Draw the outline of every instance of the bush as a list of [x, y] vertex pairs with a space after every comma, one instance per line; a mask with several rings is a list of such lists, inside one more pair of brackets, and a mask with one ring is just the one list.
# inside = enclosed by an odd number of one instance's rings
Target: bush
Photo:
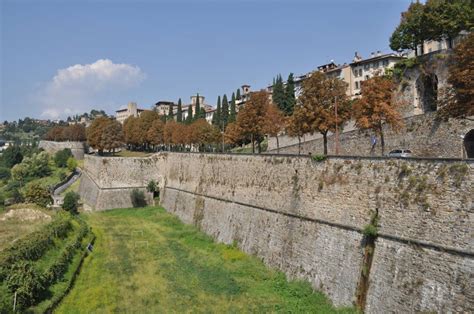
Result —
[[11, 176], [11, 172], [9, 168], [4, 167], [0, 167], [0, 180], [8, 180]]
[[58, 174], [60, 181], [64, 181], [67, 177], [66, 173], [63, 171], [59, 172]]
[[46, 207], [47, 205], [52, 203], [52, 199], [50, 193], [47, 188], [43, 186], [38, 182], [33, 182], [28, 185], [27, 185], [25, 193], [25, 200], [28, 202], [34, 203], [41, 206]]
[[311, 156], [314, 161], [320, 162], [326, 160], [327, 157], [324, 155], [314, 155], [312, 156]]
[[78, 194], [74, 192], [70, 191], [71, 192], [66, 193], [62, 207], [63, 209], [72, 213], [77, 213], [78, 206], [78, 202], [80, 198]]
[[32, 262], [26, 261], [19, 261], [11, 266], [6, 282], [8, 289], [13, 293], [17, 292], [17, 304], [18, 308], [26, 308], [33, 304], [35, 304], [44, 289], [41, 276], [35, 268]]
[[147, 205], [146, 202], [144, 192], [137, 189], [133, 189], [131, 193], [131, 201], [134, 208], [140, 207], [144, 207]]
[[18, 203], [22, 203], [24, 201], [24, 197], [23, 196], [20, 192], [18, 188], [14, 188], [11, 192], [11, 196], [13, 203], [17, 204]]
[[372, 224], [369, 224], [365, 226], [363, 230], [363, 234], [368, 237], [376, 237], [378, 233], [377, 227], [376, 226]]
[[67, 166], [68, 159], [71, 157], [72, 157], [72, 153], [70, 149], [68, 148], [66, 148], [57, 152], [56, 153], [54, 157], [54, 161], [57, 167], [59, 167], [63, 168]]
[[18, 181], [24, 182], [27, 178], [42, 177], [49, 175], [51, 172], [49, 165], [49, 158], [48, 153], [43, 152], [33, 154], [31, 157], [25, 157], [21, 163], [16, 165], [12, 169], [11, 174], [14, 179]]
[[3, 153], [2, 157], [4, 166], [8, 168], [12, 168], [15, 165], [20, 163], [23, 159], [23, 155], [19, 146], [9, 146]]
[[75, 170], [78, 164], [75, 158], [73, 157], [69, 157], [67, 161], [67, 166], [68, 170], [73, 171]]
[[152, 193], [156, 192], [157, 188], [157, 185], [155, 181], [153, 180], [151, 180], [148, 184], [146, 189], [147, 189], [148, 192]]

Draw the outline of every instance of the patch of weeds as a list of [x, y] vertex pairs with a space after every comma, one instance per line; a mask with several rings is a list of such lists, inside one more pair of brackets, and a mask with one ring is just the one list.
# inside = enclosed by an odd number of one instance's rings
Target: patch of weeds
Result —
[[468, 170], [468, 168], [467, 164], [463, 164], [460, 163], [450, 166], [449, 171], [451, 175], [453, 178], [453, 185], [456, 187], [460, 187]]
[[323, 190], [324, 186], [324, 182], [323, 181], [319, 181], [318, 188], [318, 190], [319, 192]]
[[399, 177], [404, 177], [410, 175], [412, 173], [412, 169], [406, 164], [404, 164], [406, 163], [402, 164], [400, 168]]
[[327, 159], [327, 156], [323, 155], [313, 155], [311, 156], [312, 160], [313, 160], [317, 162], [321, 162]]
[[379, 184], [375, 189], [375, 194], [379, 194], [381, 191], [381, 187]]
[[358, 163], [354, 165], [354, 169], [356, 170], [357, 174], [359, 174], [360, 176], [361, 172], [363, 166], [362, 163], [358, 162]]
[[378, 233], [378, 231], [377, 227], [372, 224], [367, 224], [362, 231], [365, 236], [376, 237]]
[[333, 168], [336, 173], [338, 173], [343, 167], [343, 165], [341, 164], [334, 164]]
[[387, 183], [390, 181], [390, 178], [387, 174], [384, 179], [384, 182]]
[[408, 192], [409, 191], [403, 191], [400, 195], [400, 200], [402, 204], [406, 207], [409, 205], [409, 200], [410, 196]]

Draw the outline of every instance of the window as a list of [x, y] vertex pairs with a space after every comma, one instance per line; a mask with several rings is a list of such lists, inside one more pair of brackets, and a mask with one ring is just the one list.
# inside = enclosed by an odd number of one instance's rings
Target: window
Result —
[[357, 80], [355, 83], [355, 89], [359, 89], [359, 83]]
[[374, 67], [377, 68], [379, 67], [379, 62], [375, 62]]
[[365, 78], [367, 81], [369, 79], [369, 75], [366, 75]]
[[362, 76], [362, 69], [359, 69], [359, 76]]
[[383, 63], [384, 66], [388, 66], [389, 62], [388, 60], [384, 60]]
[[358, 75], [358, 71], [356, 68], [354, 71], [354, 76], [357, 77]]
[[365, 66], [364, 64], [364, 69], [367, 70], [371, 67], [369, 66], [371, 65], [367, 64]]

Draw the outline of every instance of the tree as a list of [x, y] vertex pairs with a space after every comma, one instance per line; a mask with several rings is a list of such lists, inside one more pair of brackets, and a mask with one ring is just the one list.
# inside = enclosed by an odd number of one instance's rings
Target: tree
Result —
[[251, 94], [249, 99], [244, 107], [239, 112], [236, 122], [241, 132], [241, 137], [245, 137], [249, 138], [252, 144], [252, 152], [255, 153], [255, 142], [257, 141], [260, 154], [261, 150], [260, 143], [263, 140], [265, 124], [265, 116], [270, 103], [267, 92], [263, 91], [259, 91]]
[[8, 168], [12, 168], [15, 165], [21, 163], [23, 159], [23, 155], [19, 146], [15, 145], [13, 145], [4, 150], [2, 157], [4, 165]]
[[67, 166], [68, 170], [73, 171], [77, 168], [78, 164], [77, 160], [73, 157], [69, 157], [67, 161]]
[[273, 104], [269, 104], [267, 108], [265, 116], [264, 129], [264, 133], [270, 136], [276, 137], [277, 143], [277, 151], [279, 154], [279, 133], [283, 130], [285, 123], [285, 119], [283, 113]]
[[118, 148], [122, 146], [124, 142], [124, 137], [122, 127], [118, 121], [109, 119], [108, 123], [104, 126], [103, 132], [101, 136], [101, 146], [106, 150], [114, 152], [116, 148]]
[[452, 39], [456, 37], [462, 30], [468, 30], [472, 29], [474, 22], [474, 8], [472, 5], [472, 1], [466, 0], [458, 0], [454, 1], [444, 0], [428, 0], [425, 5], [424, 10], [424, 23], [426, 26], [426, 35], [428, 40], [436, 40], [438, 41], [446, 38], [448, 43], [448, 47], [452, 49]]
[[423, 48], [423, 43], [427, 38], [427, 27], [424, 12], [424, 5], [417, 1], [410, 4], [407, 11], [403, 12], [401, 15], [401, 21], [391, 36], [390, 41], [390, 47], [392, 50], [399, 51], [406, 49], [413, 49], [417, 56], [417, 48], [419, 44]]
[[281, 111], [286, 112], [285, 109], [285, 91], [284, 86], [281, 75], [278, 75], [274, 81], [272, 94], [272, 98], [273, 102]]
[[241, 100], [241, 96], [240, 89], [239, 87], [236, 92], [236, 98], [237, 100]]
[[298, 137], [298, 151], [301, 155], [301, 137], [310, 131], [310, 127], [308, 124], [307, 118], [305, 110], [302, 106], [297, 106], [294, 111], [292, 115], [288, 118], [286, 126], [286, 131], [288, 135], [294, 137]]
[[164, 140], [163, 135], [165, 123], [162, 120], [158, 119], [154, 121], [151, 127], [148, 131], [146, 135], [147, 137], [147, 141], [155, 148], [157, 145], [164, 144]]
[[196, 98], [195, 111], [195, 115], [194, 120], [196, 120], [202, 118], [201, 114], [201, 110], [200, 103], [199, 93], [198, 92]]
[[225, 129], [229, 121], [229, 106], [226, 94], [225, 93], [222, 99], [222, 103], [221, 116], [221, 121], [220, 121], [222, 125], [222, 131], [225, 131]]
[[384, 124], [389, 124], [395, 131], [403, 125], [401, 115], [398, 109], [399, 103], [394, 100], [393, 93], [395, 86], [393, 82], [390, 78], [383, 76], [376, 76], [365, 81], [362, 85], [362, 97], [353, 104], [353, 109], [356, 127], [362, 130], [371, 130], [380, 136], [382, 152], [383, 156], [385, 145], [383, 129]]
[[177, 117], [176, 121], [179, 123], [183, 122], [182, 119], [183, 121], [182, 114], [182, 102], [180, 97], [178, 101], [177, 112]]
[[144, 207], [147, 205], [145, 196], [143, 191], [141, 191], [137, 189], [133, 189], [130, 196], [131, 196], [131, 201], [134, 208], [140, 207]]
[[[318, 132], [323, 135], [324, 147], [324, 154], [327, 155], [327, 136], [329, 131], [335, 131], [337, 126], [339, 129], [349, 117], [349, 102], [346, 93], [346, 83], [337, 78], [330, 78], [318, 71], [314, 71], [302, 84], [302, 93], [299, 99], [301, 101], [309, 129], [310, 133]], [[335, 109], [336, 101], [338, 106], [337, 119]]]
[[47, 205], [52, 203], [52, 199], [50, 193], [47, 188], [42, 185], [38, 182], [31, 182], [26, 186], [25, 193], [25, 200], [28, 202], [33, 203], [39, 205], [43, 207], [46, 207]]
[[86, 132], [88, 145], [93, 148], [98, 150], [99, 154], [102, 155], [103, 151], [104, 148], [102, 147], [101, 138], [103, 131], [103, 130], [108, 122], [108, 119], [104, 117], [99, 117], [93, 121], [91, 125], [87, 128]]
[[243, 139], [244, 141], [243, 135], [243, 131], [240, 127], [237, 122], [233, 122], [235, 123], [230, 123], [227, 127], [225, 131], [224, 136], [225, 143], [230, 144], [239, 144]]
[[192, 105], [189, 105], [188, 108], [188, 112], [185, 123], [187, 124], [191, 124], [193, 120], [193, 114]]
[[174, 119], [173, 108], [173, 107], [170, 103], [168, 113], [168, 119]]
[[54, 156], [54, 161], [57, 167], [63, 168], [67, 166], [67, 164], [68, 158], [72, 157], [72, 153], [70, 149], [68, 148], [66, 148], [62, 150], [56, 152]]
[[75, 214], [78, 212], [78, 202], [80, 198], [78, 194], [72, 191], [68, 192], [67, 192], [65, 196], [63, 201], [62, 208], [63, 209], [72, 213]]
[[440, 109], [439, 114], [446, 117], [464, 117], [474, 115], [474, 35], [472, 32], [466, 36], [458, 46], [454, 49], [453, 62], [449, 70], [448, 84], [449, 82], [452, 86], [454, 92], [451, 98], [448, 94], [447, 105]]
[[290, 73], [286, 84], [285, 92], [285, 96], [284, 113], [288, 116], [292, 114], [296, 103], [295, 90], [295, 84], [294, 80], [293, 73]]
[[0, 167], [0, 180], [4, 180], [7, 181], [11, 176], [11, 172], [9, 168], [4, 167]]
[[216, 108], [216, 112], [215, 110], [212, 120], [212, 123], [213, 125], [219, 127], [217, 128], [221, 128], [221, 100], [220, 96], [218, 96]]
[[235, 93], [233, 93], [231, 99], [230, 106], [229, 123], [235, 122], [236, 120], [236, 98]]
[[[113, 150], [123, 145], [124, 137], [121, 124], [117, 121], [104, 117], [97, 117], [92, 123], [90, 127], [86, 129], [88, 144], [102, 155], [104, 150]], [[127, 139], [132, 143], [131, 137], [136, 126], [138, 119], [130, 116], [124, 123], [124, 127], [126, 124], [127, 130]]]
[[179, 123], [178, 123], [173, 120], [170, 121], [169, 121], [164, 125], [163, 134], [163, 140], [164, 144], [168, 145], [168, 150], [171, 150], [171, 146], [173, 143], [172, 137], [173, 135], [174, 130], [177, 126], [178, 125], [183, 125]]

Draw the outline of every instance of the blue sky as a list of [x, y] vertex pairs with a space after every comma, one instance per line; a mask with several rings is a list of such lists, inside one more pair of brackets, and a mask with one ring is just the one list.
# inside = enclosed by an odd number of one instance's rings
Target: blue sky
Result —
[[389, 51], [388, 38], [399, 21], [400, 13], [407, 8], [410, 0], [382, 0], [272, 1], [268, 0], [254, 1], [223, 0], [219, 1], [113, 1], [109, 0], [87, 1], [16, 1], [0, 0], [1, 20], [0, 77], [1, 95], [0, 120], [12, 120], [27, 116], [39, 118], [64, 118], [68, 115], [88, 111], [93, 108], [106, 110], [109, 114], [135, 100], [141, 108], [148, 108], [159, 100], [176, 100], [181, 97], [187, 104], [191, 95], [198, 92], [206, 97], [206, 102], [214, 106], [218, 95], [230, 94], [243, 84], [248, 84], [259, 90], [271, 83], [274, 76], [280, 73], [285, 77], [290, 73], [303, 74], [332, 59], [339, 63], [350, 62], [356, 50], [365, 57], [375, 50]]

